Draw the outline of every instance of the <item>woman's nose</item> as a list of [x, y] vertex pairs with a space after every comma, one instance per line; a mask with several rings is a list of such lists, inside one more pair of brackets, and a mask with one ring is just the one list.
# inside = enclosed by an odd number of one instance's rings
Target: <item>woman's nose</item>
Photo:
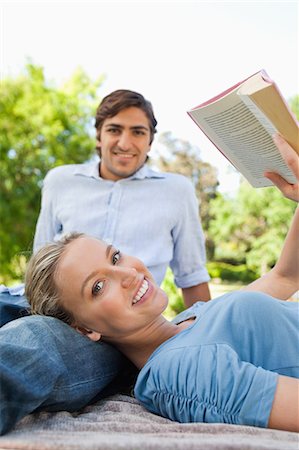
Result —
[[118, 268], [120, 269], [121, 283], [122, 287], [128, 289], [135, 281], [138, 274], [137, 270], [134, 268]]

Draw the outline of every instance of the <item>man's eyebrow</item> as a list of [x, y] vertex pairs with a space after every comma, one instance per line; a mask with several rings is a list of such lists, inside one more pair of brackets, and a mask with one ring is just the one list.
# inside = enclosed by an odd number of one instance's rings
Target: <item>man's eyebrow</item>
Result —
[[150, 130], [149, 127], [147, 127], [143, 125], [137, 125], [130, 127], [131, 129], [136, 130], [136, 129], [139, 130], [145, 130], [149, 131]]
[[119, 124], [111, 122], [109, 124], [109, 122], [105, 124], [104, 127], [107, 128], [112, 126], [113, 127], [119, 128], [123, 128], [123, 126]]
[[[97, 276], [98, 270], [94, 271], [86, 278], [82, 284], [80, 292], [82, 297], [83, 297], [84, 290], [86, 286], [90, 279], [92, 279], [96, 274]], [[106, 258], [108, 258], [110, 251], [111, 247], [112, 249], [112, 244], [110, 244], [107, 246], [106, 253]]]
[[[130, 127], [130, 129], [137, 130], [143, 130], [150, 131], [150, 128], [144, 125], [134, 125]], [[124, 126], [120, 124], [111, 122], [112, 123], [107, 123], [103, 126], [106, 128], [113, 127], [120, 129], [124, 128]]]

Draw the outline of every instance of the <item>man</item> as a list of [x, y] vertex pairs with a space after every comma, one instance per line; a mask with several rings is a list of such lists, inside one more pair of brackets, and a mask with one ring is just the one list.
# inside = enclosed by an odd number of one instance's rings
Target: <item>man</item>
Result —
[[97, 109], [95, 126], [97, 135], [97, 149], [101, 160], [90, 164], [70, 165], [58, 167], [49, 172], [44, 182], [41, 211], [37, 225], [34, 243], [35, 250], [44, 244], [60, 238], [63, 234], [73, 231], [84, 232], [110, 242], [125, 252], [139, 257], [151, 271], [157, 283], [162, 284], [168, 264], [173, 271], [176, 284], [181, 288], [186, 306], [190, 306], [197, 300], [210, 300], [208, 284], [209, 276], [205, 266], [205, 254], [204, 237], [198, 216], [198, 205], [193, 186], [190, 181], [180, 175], [161, 173], [152, 170], [145, 164], [150, 151], [157, 125], [151, 104], [140, 94], [127, 90], [118, 90], [105, 97]]
[[[97, 147], [101, 162], [58, 167], [49, 172], [44, 181], [41, 210], [37, 225], [34, 243], [34, 250], [70, 231], [85, 232], [111, 242], [125, 252], [134, 254], [144, 261], [158, 283], [162, 283], [168, 264], [172, 268], [177, 286], [182, 289], [186, 307], [198, 299], [209, 300], [208, 274], [204, 265], [205, 261], [204, 239], [198, 216], [198, 207], [192, 184], [181, 175], [159, 173], [152, 170], [145, 164], [156, 130], [157, 123], [150, 103], [137, 93], [125, 90], [118, 90], [104, 98], [96, 113]], [[116, 386], [115, 377], [120, 374], [125, 381], [131, 374], [130, 366], [117, 350], [104, 343], [93, 343], [58, 320], [48, 317], [23, 317], [17, 320], [12, 319], [26, 314], [26, 299], [18, 297], [19, 309], [11, 308], [12, 299], [10, 290], [3, 290], [0, 300], [3, 324], [10, 321], [0, 329], [1, 356], [0, 367], [0, 433], [5, 433], [23, 416], [35, 410], [76, 410], [96, 399], [111, 382]]]

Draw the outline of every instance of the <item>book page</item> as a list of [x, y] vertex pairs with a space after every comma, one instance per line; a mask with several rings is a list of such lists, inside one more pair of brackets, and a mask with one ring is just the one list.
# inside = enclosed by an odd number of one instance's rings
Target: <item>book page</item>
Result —
[[201, 109], [189, 111], [189, 113], [194, 120], [203, 131], [216, 146], [245, 177], [254, 187], [272, 186], [272, 182], [263, 176], [264, 171], [274, 171], [279, 173], [290, 182], [295, 183], [294, 177], [286, 165], [278, 150], [272, 140], [272, 135], [275, 129], [265, 122], [264, 117], [256, 118], [251, 109], [246, 106], [241, 97], [234, 92], [232, 93], [220, 101]]

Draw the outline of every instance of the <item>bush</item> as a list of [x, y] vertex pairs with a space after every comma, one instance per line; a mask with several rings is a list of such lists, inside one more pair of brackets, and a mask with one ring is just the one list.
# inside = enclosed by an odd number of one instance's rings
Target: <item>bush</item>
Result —
[[181, 292], [176, 286], [174, 282], [174, 278], [172, 273], [170, 269], [168, 268], [167, 272], [161, 287], [166, 293], [168, 297], [169, 301], [167, 308], [164, 313], [167, 318], [171, 319], [181, 312], [185, 309], [184, 303]]
[[248, 283], [253, 281], [258, 278], [258, 275], [247, 267], [245, 264], [234, 265], [226, 263], [220, 262], [207, 262], [207, 267], [209, 274], [212, 279], [214, 278], [219, 279], [226, 281], [232, 281], [237, 282]]

